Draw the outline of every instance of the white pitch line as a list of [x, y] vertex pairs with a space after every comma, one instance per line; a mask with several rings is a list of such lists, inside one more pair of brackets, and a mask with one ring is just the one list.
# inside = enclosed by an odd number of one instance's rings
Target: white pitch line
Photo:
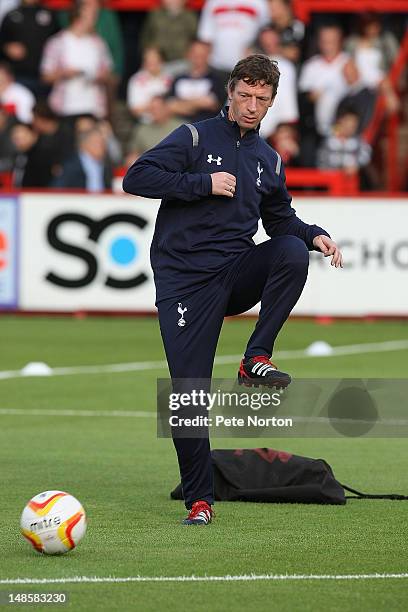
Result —
[[[404, 350], [408, 349], [408, 339], [398, 340], [373, 343], [346, 345], [332, 347], [332, 353], [329, 355], [309, 355], [306, 350], [296, 350], [278, 351], [273, 354], [273, 359], [295, 359], [324, 358], [355, 354], [362, 354], [376, 352], [386, 352]], [[93, 374], [114, 373], [138, 371], [168, 369], [167, 362], [163, 361], [134, 362], [96, 365], [51, 368], [49, 374], [41, 375], [45, 378], [51, 376]], [[0, 371], [0, 380], [19, 378], [31, 378], [39, 375], [31, 375], [23, 374], [21, 370], [11, 370], [9, 371]], [[233, 364], [239, 362], [243, 355], [225, 355], [216, 357], [215, 364], [221, 365]]]
[[274, 581], [297, 581], [320, 580], [365, 580], [388, 579], [408, 579], [408, 573], [370, 573], [365, 574], [264, 574], [258, 575], [254, 574], [213, 576], [197, 576], [193, 575], [187, 576], [152, 576], [106, 577], [97, 577], [77, 576], [65, 578], [27, 578], [5, 579], [0, 580], [0, 585], [34, 585], [57, 584], [92, 583], [131, 583], [150, 582], [154, 583], [161, 582], [219, 582]]

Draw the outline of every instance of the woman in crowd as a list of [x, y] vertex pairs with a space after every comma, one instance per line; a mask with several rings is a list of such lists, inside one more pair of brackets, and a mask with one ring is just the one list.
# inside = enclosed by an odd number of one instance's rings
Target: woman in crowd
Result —
[[346, 41], [345, 45], [345, 49], [355, 60], [358, 69], [365, 84], [369, 87], [376, 88], [381, 82], [389, 71], [398, 52], [398, 42], [395, 36], [390, 32], [383, 32], [381, 22], [378, 15], [371, 13], [366, 13], [360, 16], [359, 23], [358, 34], [350, 36]]
[[107, 86], [112, 78], [112, 59], [107, 45], [94, 31], [97, 15], [97, 8], [90, 4], [79, 4], [72, 10], [70, 26], [49, 39], [45, 48], [41, 66], [42, 77], [48, 83], [52, 85], [52, 89], [49, 100], [52, 109], [61, 116], [73, 118], [83, 114], [90, 113], [102, 119], [107, 116]]
[[128, 108], [131, 114], [136, 120], [140, 120], [145, 123], [150, 122], [149, 109], [151, 100], [156, 96], [160, 96], [166, 94], [169, 90], [172, 81], [163, 68], [163, 58], [159, 49], [152, 47], [147, 47], [144, 52], [141, 69], [132, 76], [128, 82], [127, 95], [127, 102]]

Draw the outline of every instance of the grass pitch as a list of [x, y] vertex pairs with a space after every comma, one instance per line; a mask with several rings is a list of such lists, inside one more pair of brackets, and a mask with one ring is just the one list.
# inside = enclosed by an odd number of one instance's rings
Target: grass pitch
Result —
[[[216, 576], [252, 574], [327, 575], [399, 574], [407, 572], [408, 501], [352, 500], [344, 507], [308, 505], [217, 503], [215, 523], [206, 528], [182, 527], [183, 504], [169, 500], [169, 492], [179, 480], [175, 454], [170, 440], [157, 440], [154, 417], [99, 416], [101, 411], [155, 411], [156, 378], [166, 376], [164, 369], [134, 372], [79, 374], [41, 378], [13, 378], [0, 380], [0, 476], [2, 494], [0, 534], [0, 580], [23, 578], [103, 577]], [[67, 592], [72, 610], [213, 610], [217, 611], [270, 609], [281, 611], [360, 610], [406, 610], [408, 605], [408, 580], [386, 579], [184, 582], [43, 585], [37, 586], [0, 585], [0, 591]], [[142, 361], [160, 361], [164, 358], [156, 320], [152, 319], [125, 319], [15, 318], [7, 316], [0, 319], [0, 370], [17, 370], [30, 361], [43, 361], [52, 366], [79, 366]], [[408, 493], [408, 448], [406, 439], [217, 439], [213, 443], [214, 448], [268, 446], [314, 457], [323, 457], [332, 465], [338, 479], [364, 491]], [[77, 549], [61, 557], [40, 556], [19, 535], [19, 517], [25, 503], [31, 496], [45, 489], [65, 489], [80, 499], [86, 508], [89, 523], [87, 536]], [[318, 358], [280, 359], [279, 366], [297, 377], [406, 377], [408, 350]], [[316, 339], [339, 345], [408, 339], [408, 324], [398, 322], [376, 323], [339, 323], [322, 327], [312, 322], [289, 321], [280, 335], [276, 350], [303, 349]], [[240, 319], [225, 323], [217, 354], [240, 354], [255, 322]], [[235, 377], [235, 365], [218, 365], [213, 375]], [[74, 411], [66, 416], [40, 416], [33, 411]], [[91, 416], [75, 416], [75, 412], [92, 411]], [[6, 409], [24, 411], [19, 414], [5, 414]]]

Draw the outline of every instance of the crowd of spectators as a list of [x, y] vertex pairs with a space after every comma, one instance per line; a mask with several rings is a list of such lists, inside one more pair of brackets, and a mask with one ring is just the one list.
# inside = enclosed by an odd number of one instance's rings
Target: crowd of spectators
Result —
[[[293, 15], [291, 0], [206, 0], [200, 15], [186, 8], [184, 0], [162, 0], [160, 8], [145, 15], [139, 39], [140, 61], [126, 56], [122, 24], [117, 13], [107, 8], [103, 0], [74, 0], [70, 11], [53, 12], [39, 0], [2, 0], [0, 4], [0, 172], [11, 172], [15, 187], [75, 187], [99, 192], [111, 186], [114, 167], [129, 164], [182, 123], [199, 121], [216, 114], [227, 100], [225, 84], [230, 70], [239, 59], [253, 52], [262, 52], [278, 62], [281, 76], [277, 97], [261, 125], [260, 135], [276, 148], [287, 166], [341, 168], [350, 173], [360, 172], [364, 188], [373, 187], [372, 173], [365, 170], [370, 164], [371, 150], [364, 140], [364, 132], [372, 118], [378, 93], [383, 94], [388, 112], [398, 111], [399, 100], [387, 76], [398, 52], [399, 42], [395, 34], [384, 28], [380, 16], [362, 13], [346, 32], [333, 20], [308, 28]], [[115, 110], [120, 102], [122, 90], [131, 127], [120, 142], [115, 134]], [[125, 81], [125, 67], [129, 64], [134, 66], [131, 76]]]

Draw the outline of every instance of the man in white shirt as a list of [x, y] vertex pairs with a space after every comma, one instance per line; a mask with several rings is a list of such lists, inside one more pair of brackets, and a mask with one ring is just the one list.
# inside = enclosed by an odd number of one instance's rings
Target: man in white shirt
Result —
[[212, 45], [212, 55], [209, 62], [214, 68], [225, 71], [230, 71], [238, 61], [245, 56], [246, 49], [252, 45], [260, 29], [270, 21], [267, 0], [207, 0], [202, 11], [198, 29], [198, 38]]
[[318, 34], [318, 43], [320, 54], [314, 56], [305, 62], [301, 71], [299, 82], [299, 92], [307, 94], [309, 101], [314, 104], [314, 113], [317, 132], [322, 136], [327, 135], [333, 122], [336, 109], [339, 102], [347, 90], [347, 84], [344, 77], [343, 70], [345, 63], [349, 60], [349, 56], [342, 51], [342, 33], [340, 28], [334, 25], [321, 27]]
[[14, 81], [14, 76], [9, 66], [5, 63], [0, 63], [0, 105], [6, 108], [12, 114], [14, 114], [19, 121], [25, 123], [31, 123], [32, 117], [32, 109], [35, 103], [35, 97], [28, 88]]

